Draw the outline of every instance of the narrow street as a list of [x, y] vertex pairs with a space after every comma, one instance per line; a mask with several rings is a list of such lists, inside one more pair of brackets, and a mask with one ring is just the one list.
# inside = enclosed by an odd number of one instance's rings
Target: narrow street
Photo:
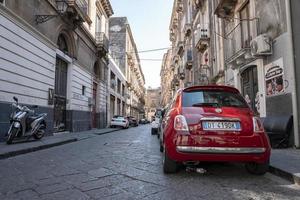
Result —
[[157, 137], [150, 134], [150, 125], [140, 125], [139, 127], [115, 132], [69, 144], [14, 157], [0, 161], [0, 199], [108, 199], [182, 199], [300, 199], [300, 188], [268, 173], [264, 176], [256, 176], [248, 174], [242, 165], [224, 164], [211, 164], [203, 166], [209, 171], [205, 174], [199, 174], [182, 170], [178, 174], [164, 175], [162, 171], [161, 157]]

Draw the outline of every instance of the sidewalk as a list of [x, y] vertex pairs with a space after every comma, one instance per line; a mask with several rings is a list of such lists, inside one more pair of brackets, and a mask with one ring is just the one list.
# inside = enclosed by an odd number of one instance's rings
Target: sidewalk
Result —
[[27, 153], [57, 146], [86, 139], [93, 137], [95, 137], [98, 135], [109, 133], [120, 130], [121, 129], [115, 128], [107, 128], [105, 129], [95, 129], [87, 131], [78, 132], [72, 133], [65, 133], [59, 134], [52, 136], [47, 136], [38, 141], [32, 139], [28, 141], [14, 141], [14, 143], [10, 145], [8, 145], [4, 142], [0, 144], [0, 159], [3, 159], [14, 156]]
[[300, 185], [300, 149], [272, 149], [270, 164], [270, 172], [278, 176], [280, 176], [290, 181], [299, 185]]

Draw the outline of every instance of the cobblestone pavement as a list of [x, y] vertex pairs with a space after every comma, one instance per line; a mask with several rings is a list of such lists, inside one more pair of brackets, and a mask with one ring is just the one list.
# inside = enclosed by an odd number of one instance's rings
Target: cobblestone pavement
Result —
[[147, 199], [151, 200], [162, 199], [245, 199], [251, 200], [258, 199], [300, 199], [300, 188], [270, 174], [263, 176], [256, 176], [248, 174], [242, 165], [224, 164], [207, 164], [203, 166], [209, 171], [205, 174], [199, 174], [183, 170], [176, 174], [170, 175], [163, 175], [157, 136], [150, 136], [150, 125], [145, 125], [104, 135], [57, 147], [2, 160], [0, 160], [0, 199], [69, 199], [123, 199]]

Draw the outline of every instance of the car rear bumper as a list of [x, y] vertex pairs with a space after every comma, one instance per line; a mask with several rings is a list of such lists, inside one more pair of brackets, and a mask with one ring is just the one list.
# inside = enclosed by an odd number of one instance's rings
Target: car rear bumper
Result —
[[255, 135], [243, 137], [239, 136], [233, 137], [235, 136], [202, 136], [183, 136], [179, 134], [174, 137], [166, 138], [165, 145], [166, 150], [168, 155], [171, 159], [179, 162], [192, 161], [198, 161], [221, 162], [249, 162], [264, 163], [268, 161], [270, 157], [271, 149], [268, 142], [267, 138], [262, 135]]
[[126, 127], [127, 125], [127, 123], [121, 122], [111, 122], [111, 126], [115, 126]]
[[196, 153], [215, 154], [257, 154], [266, 152], [266, 148], [260, 147], [262, 148], [246, 147], [239, 148], [225, 147], [205, 147], [187, 146], [177, 146], [176, 149], [178, 152], [185, 153]]
[[270, 150], [263, 148], [246, 148], [248, 147], [242, 148], [238, 148], [230, 149], [217, 147], [219, 148], [211, 147], [210, 149], [204, 148], [200, 148], [191, 148], [194, 150], [188, 149], [181, 150], [177, 149], [173, 150], [167, 149], [168, 156], [173, 160], [180, 162], [194, 161], [207, 162], [249, 162], [264, 163], [269, 161], [270, 157]]

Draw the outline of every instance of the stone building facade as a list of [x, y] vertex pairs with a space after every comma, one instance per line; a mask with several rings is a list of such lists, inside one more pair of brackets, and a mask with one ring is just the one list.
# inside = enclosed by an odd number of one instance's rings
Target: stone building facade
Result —
[[0, 26], [1, 30], [0, 55], [0, 105], [1, 109], [0, 126], [0, 135], [2, 139], [9, 125], [10, 104], [14, 96], [18, 97], [21, 104], [40, 106], [37, 112], [47, 112], [47, 132], [64, 131], [77, 131], [106, 127], [107, 99], [108, 39], [108, 19], [113, 13], [109, 0], [71, 0], [67, 1], [45, 0], [38, 1], [32, 0], [11, 0], [0, 3]]
[[126, 82], [126, 78], [122, 71], [120, 70], [119, 65], [119, 60], [115, 59], [110, 55], [109, 57], [109, 61], [108, 82], [108, 98], [109, 96], [108, 106], [109, 110], [108, 115], [108, 121], [110, 122], [111, 118], [115, 115], [120, 115], [125, 116], [126, 114], [126, 105], [127, 95]]
[[110, 42], [110, 49], [112, 57], [116, 60], [121, 71], [126, 77], [126, 115], [134, 116], [135, 118], [139, 119], [143, 117], [145, 113], [144, 109], [145, 103], [145, 90], [144, 86], [145, 84], [145, 80], [144, 75], [142, 71], [138, 52], [130, 26], [126, 17], [113, 17], [109, 19]]
[[161, 69], [160, 75], [161, 79], [161, 87], [160, 104], [162, 108], [166, 107], [171, 100], [173, 96], [173, 89], [174, 85], [172, 85], [172, 80], [174, 75], [174, 71], [171, 68], [172, 54], [172, 50], [170, 49], [164, 54]]
[[[294, 128], [293, 143], [299, 147], [298, 114], [298, 98], [296, 74], [300, 74], [294, 64], [299, 60], [296, 56], [299, 52], [297, 40], [299, 27], [297, 23], [298, 12], [294, 9], [298, 2], [293, 0], [175, 0], [173, 8], [170, 25], [170, 39], [172, 43], [172, 55], [170, 67], [174, 72], [172, 84], [173, 91], [191, 85], [222, 84], [228, 85], [238, 88], [254, 111], [261, 117], [284, 116], [293, 116]], [[162, 95], [166, 93], [163, 88]]]
[[161, 101], [161, 88], [148, 88], [146, 92], [146, 103], [145, 107], [146, 113], [146, 117], [150, 122], [152, 118], [155, 115], [156, 109], [161, 108], [160, 99]]

